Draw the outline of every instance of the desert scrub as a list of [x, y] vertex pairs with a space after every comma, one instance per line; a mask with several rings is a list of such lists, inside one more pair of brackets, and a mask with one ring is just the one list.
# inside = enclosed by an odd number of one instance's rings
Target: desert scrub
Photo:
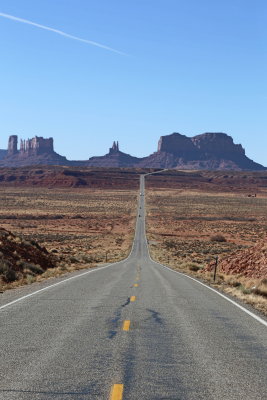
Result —
[[203, 266], [202, 266], [198, 264], [194, 263], [190, 262], [192, 263], [188, 263], [187, 268], [191, 271], [197, 272], [198, 271], [201, 269], [203, 269]]
[[265, 297], [267, 298], [267, 278], [265, 278], [261, 280], [259, 284], [258, 284], [254, 290], [254, 293]]
[[27, 284], [31, 284], [36, 281], [36, 280], [35, 276], [31, 275], [32, 274], [27, 274], [26, 277], [26, 282]]
[[211, 236], [210, 241], [215, 242], [225, 242], [228, 240], [225, 238], [226, 237], [220, 234], [218, 234], [216, 235]]
[[[91, 267], [93, 263], [104, 262], [107, 249], [110, 255], [116, 252], [116, 257], [109, 256], [109, 261], [118, 260], [119, 255], [118, 248], [122, 255], [128, 255], [131, 247], [136, 219], [137, 189], [85, 189], [72, 188], [64, 189], [51, 189], [35, 187], [34, 191], [30, 188], [11, 188], [0, 188], [1, 224], [6, 228], [22, 238], [23, 246], [27, 247], [27, 241], [40, 250], [46, 248], [51, 258], [64, 256], [63, 261], [73, 264], [73, 268], [78, 268], [86, 266]], [[67, 256], [74, 257], [71, 262]], [[29, 261], [27, 256], [24, 261]], [[82, 257], [82, 253], [87, 254]]]
[[12, 265], [7, 262], [9, 261], [0, 260], [0, 274], [4, 282], [9, 283], [14, 281], [17, 279], [17, 275], [16, 271], [12, 268]]
[[167, 240], [163, 242], [164, 247], [168, 250], [171, 249], [175, 249], [177, 247], [177, 243], [173, 240]]
[[76, 257], [78, 256], [71, 256], [69, 259], [70, 262], [74, 264], [79, 263], [80, 262], [78, 258]]
[[247, 294], [251, 294], [252, 292], [252, 290], [248, 288], [241, 284], [241, 285], [238, 286], [238, 288], [242, 293], [246, 295]]
[[30, 272], [30, 273], [35, 275], [37, 274], [41, 274], [45, 271], [44, 270], [40, 265], [27, 262], [23, 261], [18, 261], [17, 264], [23, 271], [24, 272]]

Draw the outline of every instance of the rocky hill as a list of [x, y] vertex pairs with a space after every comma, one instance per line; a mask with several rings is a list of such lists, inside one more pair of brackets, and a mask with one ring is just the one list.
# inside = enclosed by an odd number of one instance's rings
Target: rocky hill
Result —
[[[244, 276], [252, 278], [267, 278], [267, 247], [266, 240], [256, 244], [256, 245], [247, 249], [239, 251], [225, 258], [220, 261], [220, 272], [227, 274], [234, 274], [236, 275], [241, 274]], [[204, 269], [208, 271], [213, 271], [214, 267], [214, 263], [209, 265]]]
[[206, 133], [192, 137], [188, 137], [178, 133], [172, 134], [160, 137], [157, 151], [147, 157], [141, 158], [134, 157], [119, 150], [119, 143], [115, 141], [106, 156], [92, 157], [88, 160], [82, 161], [74, 161], [68, 160], [54, 151], [53, 142], [52, 138], [46, 139], [36, 136], [35, 138], [21, 141], [19, 151], [17, 147], [18, 139], [16, 135], [10, 136], [6, 155], [2, 153], [2, 160], [0, 152], [0, 167], [19, 167], [33, 165], [57, 165], [87, 167], [121, 167], [125, 168], [129, 167], [140, 168], [159, 168], [193, 170], [250, 170], [254, 171], [265, 170], [266, 168], [250, 159], [245, 155], [245, 151], [241, 145], [234, 143], [232, 137], [224, 133]]
[[25, 278], [28, 275], [35, 275], [43, 273], [46, 269], [55, 267], [58, 261], [57, 257], [55, 255], [48, 253], [45, 247], [40, 246], [37, 242], [24, 240], [23, 237], [14, 234], [0, 227], [0, 288], [7, 283], [12, 282], [16, 280]]

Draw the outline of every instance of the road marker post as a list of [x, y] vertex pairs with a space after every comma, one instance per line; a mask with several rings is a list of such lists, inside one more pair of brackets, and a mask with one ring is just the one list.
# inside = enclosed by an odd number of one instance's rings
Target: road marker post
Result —
[[218, 256], [215, 257], [214, 272], [214, 279], [213, 279], [215, 283], [217, 270], [218, 264]]

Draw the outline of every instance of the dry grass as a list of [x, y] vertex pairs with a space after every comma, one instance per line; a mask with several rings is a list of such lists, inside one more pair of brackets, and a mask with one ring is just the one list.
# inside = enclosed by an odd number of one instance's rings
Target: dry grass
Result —
[[[238, 250], [253, 246], [257, 241], [265, 238], [267, 231], [267, 198], [263, 196], [259, 198], [248, 198], [240, 194], [228, 193], [205, 193], [194, 190], [182, 191], [184, 190], [148, 190], [147, 197], [147, 233], [152, 257], [156, 260], [178, 270], [195, 276], [213, 284], [213, 272], [203, 272], [203, 268], [210, 262], [215, 261], [215, 257], [219, 255], [219, 260], [223, 257], [234, 253]], [[216, 281], [217, 286], [246, 301], [267, 314], [267, 280], [246, 278], [241, 275], [230, 275], [222, 274], [219, 269]]]
[[[131, 247], [134, 231], [135, 223], [137, 194], [136, 190], [72, 189], [22, 188], [1, 188], [0, 193], [0, 226], [29, 240], [33, 239], [59, 257], [61, 261], [58, 268], [49, 269], [41, 275], [35, 276], [30, 270], [27, 279], [22, 280], [19, 284], [26, 284], [53, 276], [57, 276], [76, 269], [93, 267], [101, 263], [118, 261], [126, 257]], [[5, 285], [5, 288], [17, 286], [17, 282]]]

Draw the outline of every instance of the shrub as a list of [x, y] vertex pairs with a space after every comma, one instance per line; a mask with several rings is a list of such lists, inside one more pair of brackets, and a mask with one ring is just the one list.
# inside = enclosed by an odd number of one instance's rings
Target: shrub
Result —
[[238, 281], [234, 281], [232, 285], [234, 287], [240, 287], [241, 285], [242, 284]]
[[242, 285], [239, 286], [239, 287], [242, 293], [245, 294], [251, 294], [251, 289], [249, 289], [245, 287]]
[[166, 248], [167, 249], [171, 249], [176, 248], [176, 244], [175, 241], [172, 240], [168, 240], [164, 242], [164, 244]]
[[260, 283], [259, 283], [254, 291], [254, 293], [262, 296], [267, 297], [267, 279], [265, 278], [266, 279], [262, 279]]
[[123, 238], [116, 238], [115, 243], [116, 241], [116, 244], [120, 246], [120, 244], [121, 246], [124, 240]]
[[24, 261], [20, 261], [19, 264], [19, 265], [23, 270], [27, 270], [33, 273], [34, 274], [42, 274], [44, 271], [39, 264], [32, 264]]
[[215, 242], [226, 242], [227, 240], [223, 235], [219, 234], [213, 236], [211, 236], [210, 241]]
[[0, 260], [0, 273], [2, 276], [3, 280], [7, 283], [15, 281], [17, 279], [17, 275], [16, 271], [12, 269], [12, 267], [9, 263], [2, 260]]
[[90, 255], [83, 255], [82, 258], [83, 262], [86, 263], [92, 263], [93, 261], [93, 257]]
[[185, 268], [190, 270], [191, 271], [197, 272], [198, 271], [203, 268], [203, 266], [195, 263], [193, 262], [187, 261], [180, 264], [181, 269], [182, 268]]
[[27, 274], [26, 278], [27, 284], [30, 284], [34, 282], [35, 280], [35, 278], [31, 275]]
[[80, 262], [76, 257], [72, 256], [69, 258], [69, 259], [71, 263], [79, 263]]
[[198, 265], [193, 263], [190, 265], [189, 266], [189, 270], [192, 271], [196, 272], [200, 270], [202, 268]]

